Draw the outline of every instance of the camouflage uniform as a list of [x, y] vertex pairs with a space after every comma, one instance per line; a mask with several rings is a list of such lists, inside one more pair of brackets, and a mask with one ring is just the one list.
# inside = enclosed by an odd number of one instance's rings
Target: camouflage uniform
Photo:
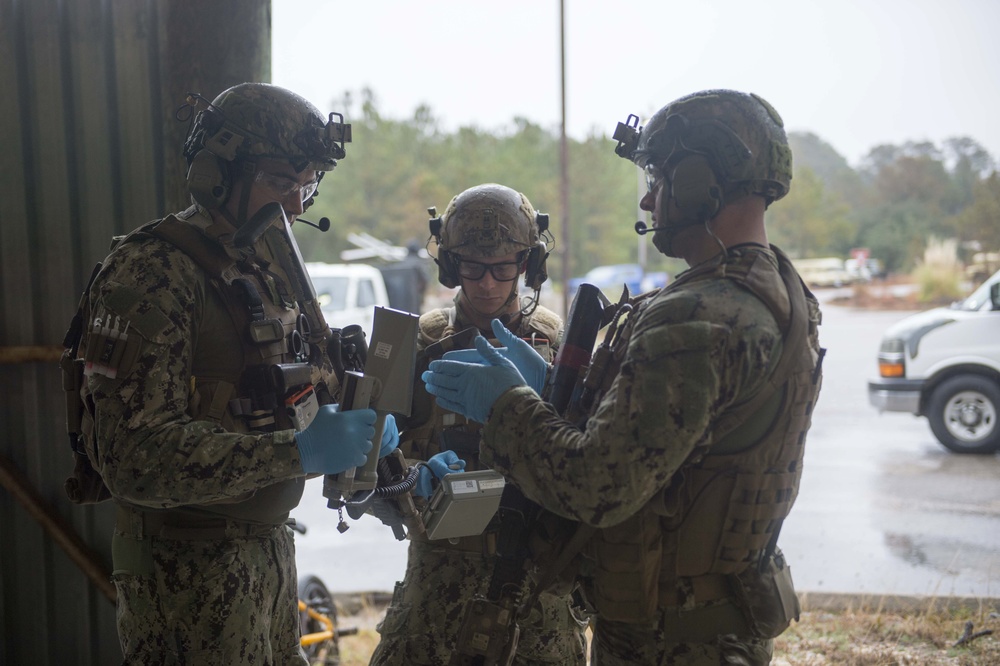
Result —
[[[774, 252], [757, 244], [730, 248], [724, 261], [691, 269], [666, 288], [637, 300], [608, 376], [582, 431], [570, 425], [528, 387], [513, 387], [495, 403], [482, 437], [481, 460], [514, 480], [527, 496], [553, 512], [598, 528], [579, 559], [584, 592], [598, 609], [594, 627], [593, 664], [761, 664], [770, 661], [771, 640], [752, 637], [726, 577], [685, 576], [682, 553], [720, 535], [694, 532], [693, 543], [678, 543], [677, 533], [693, 527], [682, 522], [698, 497], [688, 497], [695, 476], [709, 461], [718, 462], [713, 479], [739, 478], [739, 464], [709, 448], [720, 444], [714, 429], [736, 406], [762, 390], [783, 350], [782, 324], [789, 319], [789, 301]], [[790, 356], [813, 380], [775, 418], [784, 431], [769, 430], [749, 448], [766, 458], [778, 455], [793, 437], [789, 478], [783, 480], [783, 511], [792, 505], [801, 467], [801, 450], [811, 407], [818, 393], [818, 304], [807, 291], [808, 340]], [[625, 590], [634, 585], [634, 607], [649, 599], [648, 612], [606, 602], [620, 592], [607, 582], [617, 578]], [[692, 559], [711, 573], [725, 547]], [[723, 586], [710, 595], [698, 589], [700, 580], [720, 580]], [[729, 506], [724, 502], [698, 514], [715, 521]], [[757, 294], [768, 291], [779, 305], [774, 312]]]
[[[248, 389], [237, 382], [250, 362], [246, 326], [237, 322], [211, 278], [188, 254], [172, 244], [144, 233], [127, 237], [107, 259], [90, 292], [89, 315], [115, 320], [140, 342], [133, 360], [123, 361], [114, 378], [94, 373], [84, 387], [84, 398], [93, 405], [97, 468], [120, 508], [113, 541], [114, 579], [117, 588], [119, 632], [127, 664], [305, 664], [299, 641], [293, 540], [285, 521], [301, 496], [305, 480], [292, 429], [280, 419], [254, 432], [233, 409]], [[255, 281], [266, 307], [293, 321], [296, 313], [290, 278], [273, 258], [270, 230], [255, 244], [256, 255], [225, 248]], [[172, 217], [213, 238], [220, 227], [204, 212], [194, 208]], [[332, 378], [328, 361], [312, 368], [317, 386]], [[271, 348], [272, 362], [288, 359], [284, 337]]]
[[[496, 529], [492, 523], [483, 535], [462, 538], [454, 542], [413, 538], [409, 546], [407, 567], [403, 581], [398, 582], [385, 618], [378, 627], [381, 639], [370, 662], [371, 666], [448, 664], [464, 617], [466, 602], [477, 596], [485, 596], [495, 564]], [[564, 585], [562, 589], [542, 593], [531, 613], [520, 621], [521, 631], [514, 663], [523, 666], [542, 664], [585, 664], [585, 623], [573, 607], [569, 587]], [[466, 471], [485, 468], [477, 462], [481, 425], [438, 407], [418, 379], [412, 416], [402, 427], [400, 447], [408, 459], [426, 460], [442, 450], [442, 431], [446, 432], [447, 442], [466, 463]], [[522, 318], [515, 332], [526, 340], [534, 340], [535, 349], [548, 360], [552, 359], [561, 330], [561, 322], [557, 315], [539, 306], [533, 314]], [[431, 311], [420, 317], [420, 349], [469, 326], [457, 296], [456, 307]], [[417, 378], [426, 366], [417, 369]]]

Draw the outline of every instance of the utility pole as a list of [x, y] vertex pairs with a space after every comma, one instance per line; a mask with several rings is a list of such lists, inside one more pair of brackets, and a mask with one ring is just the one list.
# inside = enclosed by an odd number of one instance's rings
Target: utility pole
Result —
[[561, 218], [561, 240], [563, 299], [563, 317], [567, 316], [569, 311], [569, 295], [568, 284], [571, 276], [570, 265], [571, 254], [569, 195], [568, 170], [568, 152], [566, 130], [566, 56], [565, 33], [565, 0], [560, 0], [560, 72], [561, 106], [560, 161], [560, 193], [562, 213]]

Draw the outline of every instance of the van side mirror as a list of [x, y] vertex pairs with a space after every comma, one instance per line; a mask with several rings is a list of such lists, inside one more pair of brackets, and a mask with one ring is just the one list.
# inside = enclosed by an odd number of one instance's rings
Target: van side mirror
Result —
[[1000, 282], [995, 282], [991, 285], [990, 292], [991, 308], [994, 312], [1000, 310]]

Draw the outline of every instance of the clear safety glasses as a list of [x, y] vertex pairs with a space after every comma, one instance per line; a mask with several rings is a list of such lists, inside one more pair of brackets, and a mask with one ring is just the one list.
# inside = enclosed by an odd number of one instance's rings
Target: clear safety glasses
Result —
[[318, 187], [318, 180], [302, 184], [286, 176], [273, 174], [261, 170], [255, 177], [256, 182], [270, 191], [278, 201], [283, 201], [297, 191], [303, 203], [315, 194]]

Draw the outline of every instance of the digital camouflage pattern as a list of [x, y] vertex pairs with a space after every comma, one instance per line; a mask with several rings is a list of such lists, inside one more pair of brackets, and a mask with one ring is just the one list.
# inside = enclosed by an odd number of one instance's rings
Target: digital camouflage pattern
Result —
[[223, 91], [212, 102], [210, 107], [198, 113], [183, 152], [190, 163], [196, 153], [204, 148], [226, 161], [266, 158], [288, 161], [298, 171], [309, 169], [323, 172], [332, 170], [345, 155], [343, 142], [351, 140], [349, 125], [328, 121], [311, 102], [289, 90], [266, 83], [242, 83]]
[[[397, 583], [393, 598], [384, 618], [377, 628], [382, 637], [370, 661], [371, 666], [436, 666], [449, 663], [464, 616], [466, 602], [478, 595], [485, 596], [496, 557], [473, 552], [465, 552], [415, 540], [409, 546], [407, 567], [403, 581]], [[531, 614], [520, 622], [521, 632], [514, 664], [521, 666], [548, 665], [582, 665], [586, 663], [585, 621], [576, 615], [567, 596], [543, 593]]]
[[523, 252], [532, 248], [539, 242], [539, 230], [535, 220], [536, 212], [525, 195], [505, 186], [494, 184], [485, 184], [470, 188], [452, 199], [441, 219], [440, 250], [458, 255], [473, 257], [494, 257]]
[[[115, 320], [141, 343], [135, 359], [118, 367], [114, 377], [94, 373], [83, 387], [85, 399], [93, 401], [97, 451], [95, 465], [120, 508], [113, 546], [114, 578], [118, 593], [118, 622], [126, 663], [303, 664], [297, 650], [296, 574], [291, 534], [282, 524], [299, 501], [305, 480], [292, 429], [252, 433], [228, 416], [196, 419], [191, 416], [209, 411], [213, 388], [239, 377], [244, 363], [246, 330], [237, 330], [230, 312], [203, 272], [184, 251], [165, 241], [147, 236], [124, 241], [108, 258], [90, 293], [89, 316]], [[262, 297], [280, 311], [290, 284], [279, 264], [269, 264], [271, 287], [258, 285]], [[146, 512], [191, 532], [186, 536], [167, 537], [166, 532], [143, 527]], [[190, 209], [180, 216], [196, 227], [218, 230], [206, 215]], [[226, 533], [198, 537], [197, 527], [226, 524]], [[257, 243], [258, 261], [271, 256], [265, 236]], [[212, 368], [199, 377], [197, 368]]]
[[[385, 617], [378, 627], [381, 639], [370, 662], [372, 666], [440, 665], [449, 663], [464, 617], [466, 603], [477, 595], [485, 597], [495, 564], [495, 536], [494, 532], [485, 537], [465, 537], [455, 546], [443, 541], [412, 540], [409, 546], [407, 568], [403, 580], [398, 582]], [[584, 632], [587, 621], [578, 616], [566, 587], [560, 594], [544, 592], [528, 617], [522, 619], [519, 643], [514, 663], [520, 666], [548, 664], [583, 665], [586, 661]], [[446, 423], [475, 434], [474, 446], [482, 426], [437, 407], [418, 379], [413, 416], [401, 427], [400, 448], [409, 460], [425, 460], [440, 451], [440, 434]], [[458, 307], [426, 312], [421, 318], [420, 349], [442, 338], [462, 330], [469, 325]], [[559, 316], [539, 306], [532, 315], [523, 319], [515, 332], [528, 339], [534, 333], [553, 343], [536, 346], [536, 350], [551, 360], [561, 331]], [[458, 454], [467, 462], [466, 470], [482, 469], [476, 452]], [[419, 378], [422, 367], [414, 375]]]
[[[129, 335], [138, 335], [143, 343], [132, 367], [120, 368], [115, 380], [102, 375], [91, 376], [83, 391], [95, 402], [99, 451], [95, 466], [115, 498], [137, 506], [159, 509], [220, 503], [216, 509], [207, 506], [206, 511], [231, 515], [225, 504], [248, 499], [263, 488], [283, 481], [301, 485], [303, 473], [292, 430], [250, 434], [224, 431], [217, 422], [193, 420], [189, 414], [198, 380], [190, 371], [209, 343], [215, 354], [228, 353], [229, 370], [238, 375], [242, 367], [242, 331], [236, 331], [229, 314], [201, 270], [186, 253], [164, 241], [151, 239], [125, 244], [110, 255], [91, 291], [90, 316], [100, 313], [127, 323]], [[282, 506], [273, 508], [274, 515], [258, 522], [282, 522], [301, 494], [291, 490]]]
[[[516, 387], [506, 392], [495, 404], [483, 433], [481, 460], [514, 480], [527, 496], [557, 514], [607, 531], [635, 516], [643, 515], [681, 468], [704, 455], [713, 443], [712, 423], [761, 389], [783, 345], [782, 333], [773, 314], [759, 298], [727, 276], [763, 258], [776, 288], [784, 292], [773, 251], [760, 246], [748, 245], [730, 249], [725, 264], [692, 269], [654, 295], [644, 300], [626, 323], [627, 346], [623, 350], [618, 374], [612, 378], [582, 431], [565, 422], [529, 387]], [[668, 625], [646, 625], [608, 621], [597, 615], [594, 632], [610, 650], [599, 663], [685, 664], [718, 661], [685, 661], [678, 655], [712, 650], [703, 643], [676, 644], [665, 642]], [[816, 300], [809, 295], [810, 349], [798, 353], [819, 353], [815, 329], [819, 316]], [[650, 654], [650, 661], [616, 661], [616, 646], [629, 646], [630, 654]], [[592, 596], [587, 577], [588, 558], [580, 558], [585, 593]], [[678, 588], [686, 612], [702, 608]], [[746, 639], [750, 654], [771, 643]], [[671, 505], [666, 505], [660, 515], [670, 515]]]
[[118, 630], [127, 664], [177, 666], [255, 666], [263, 664], [306, 666], [308, 662], [299, 645], [296, 569], [293, 539], [290, 530], [282, 525], [260, 537], [217, 540], [183, 541], [153, 539], [151, 545], [152, 575], [117, 572], [113, 575], [118, 591]]
[[782, 198], [789, 190], [792, 173], [792, 155], [780, 115], [767, 101], [756, 95], [730, 90], [708, 90], [684, 96], [659, 109], [643, 127], [634, 154], [624, 155], [642, 168], [650, 164], [666, 174], [681, 160], [693, 154], [705, 155], [724, 189], [727, 203], [747, 194], [761, 194], [769, 203]]
[[724, 635], [709, 643], [686, 643], [676, 642], [659, 630], [666, 624], [662, 621], [658, 622], [651, 633], [647, 628], [625, 623], [604, 621], [596, 624], [592, 647], [593, 655], [589, 666], [634, 666], [639, 663], [660, 666], [755, 666], [770, 663], [773, 652], [773, 641]]

